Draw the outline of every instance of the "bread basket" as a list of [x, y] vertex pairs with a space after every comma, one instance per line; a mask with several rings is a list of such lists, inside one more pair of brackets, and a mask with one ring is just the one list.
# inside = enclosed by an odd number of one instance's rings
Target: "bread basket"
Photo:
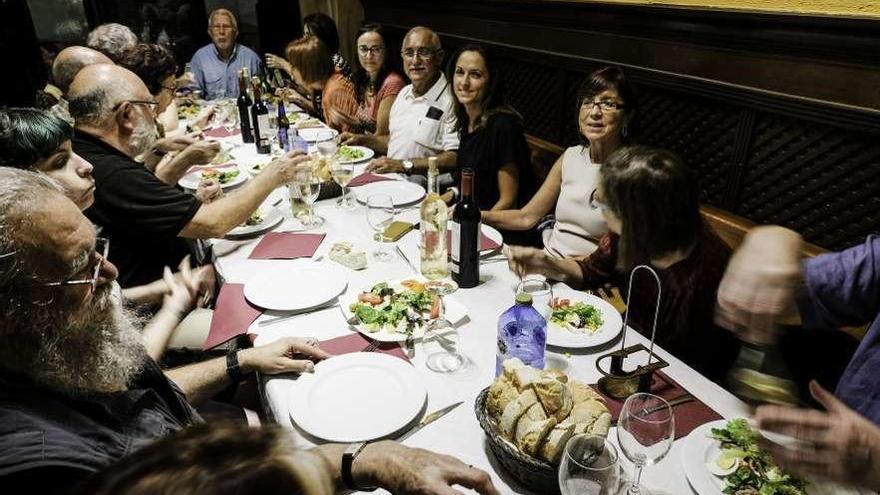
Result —
[[558, 485], [558, 467], [541, 460], [522, 453], [512, 444], [503, 437], [495, 419], [490, 416], [487, 409], [487, 401], [489, 388], [487, 386], [478, 394], [474, 406], [476, 415], [481, 427], [485, 432], [489, 446], [496, 458], [509, 474], [524, 486], [543, 494], [556, 494], [560, 493]]
[[325, 181], [321, 183], [320, 191], [317, 200], [320, 200], [338, 197], [341, 196], [342, 192], [341, 186], [339, 186], [336, 182], [332, 181]]

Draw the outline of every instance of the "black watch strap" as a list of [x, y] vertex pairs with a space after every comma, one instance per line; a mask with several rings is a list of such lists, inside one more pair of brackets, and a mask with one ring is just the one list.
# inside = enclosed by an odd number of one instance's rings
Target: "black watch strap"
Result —
[[245, 373], [243, 373], [240, 367], [238, 359], [238, 350], [232, 350], [226, 356], [226, 365], [227, 363], [226, 371], [231, 380], [235, 383], [242, 382], [245, 378]]
[[376, 489], [376, 487], [362, 487], [358, 486], [353, 477], [352, 468], [354, 460], [367, 444], [367, 442], [357, 442], [348, 445], [342, 457], [341, 473], [341, 477], [344, 485], [347, 489], [357, 491], [371, 491]]

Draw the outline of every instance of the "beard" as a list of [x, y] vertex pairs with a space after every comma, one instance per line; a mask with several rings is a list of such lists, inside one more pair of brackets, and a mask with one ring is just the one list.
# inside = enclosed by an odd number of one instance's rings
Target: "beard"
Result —
[[130, 156], [139, 156], [151, 149], [157, 140], [157, 131], [155, 122], [147, 119], [142, 119], [133, 130], [129, 140]]
[[139, 319], [134, 313], [123, 309], [121, 303], [111, 292], [112, 284], [106, 284], [97, 288], [91, 301], [83, 308], [77, 310], [73, 318], [57, 321], [53, 318], [33, 318], [34, 322], [43, 326], [29, 329], [36, 338], [32, 341], [38, 346], [31, 354], [33, 363], [26, 371], [33, 380], [53, 390], [69, 395], [87, 395], [97, 393], [111, 393], [125, 390], [146, 361], [147, 355], [141, 339]]

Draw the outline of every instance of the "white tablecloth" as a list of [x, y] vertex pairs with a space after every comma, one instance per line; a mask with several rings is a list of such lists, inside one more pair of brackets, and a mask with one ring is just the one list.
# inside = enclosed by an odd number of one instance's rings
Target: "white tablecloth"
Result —
[[[473, 410], [475, 396], [494, 379], [497, 317], [512, 304], [518, 280], [502, 261], [481, 265], [481, 284], [476, 288], [459, 290], [453, 296], [468, 309], [469, 320], [460, 327], [460, 348], [470, 362], [465, 372], [453, 374], [438, 374], [427, 369], [418, 343], [413, 363], [428, 389], [428, 413], [457, 401], [465, 403], [407, 439], [405, 444], [455, 456], [490, 473], [495, 484], [502, 493], [529, 493], [508, 475], [491, 455]], [[335, 241], [349, 241], [370, 252], [374, 247], [362, 204], [349, 211], [338, 209], [334, 199], [316, 203], [316, 213], [325, 219], [324, 225], [312, 231], [327, 234], [316, 255], [326, 254]], [[694, 395], [726, 418], [747, 415], [748, 410], [745, 404], [663, 350], [655, 347], [656, 353], [671, 364], [664, 371]], [[322, 340], [348, 334], [349, 330], [338, 310], [319, 312], [261, 329], [254, 323], [249, 331], [259, 334], [255, 344], [260, 345], [284, 336], [312, 336]], [[245, 241], [220, 240], [215, 242], [218, 269], [228, 282], [247, 283], [250, 278], [288, 262], [283, 260], [247, 260], [259, 238]], [[672, 494], [692, 493], [681, 467], [681, 439], [661, 462], [645, 469], [642, 479], [645, 486]], [[353, 300], [358, 292], [378, 281], [408, 277], [413, 273], [400, 258], [382, 264], [371, 260], [368, 268], [357, 272], [351, 271], [347, 290], [339, 299], [345, 303]], [[292, 394], [293, 379], [289, 377], [263, 377], [264, 397], [269, 411], [280, 424], [293, 428], [288, 412]], [[608, 347], [588, 354], [548, 352], [549, 366], [564, 367], [568, 376], [594, 384], [600, 376], [595, 366], [596, 354], [609, 351]], [[267, 200], [265, 208], [280, 199], [286, 220], [275, 231], [300, 229], [299, 223], [291, 218], [285, 188], [279, 188]], [[244, 173], [247, 165], [267, 159], [257, 155], [249, 143], [232, 151]], [[411, 232], [399, 241], [413, 263], [418, 266], [417, 247], [419, 232]], [[626, 344], [647, 343], [646, 339], [634, 331], [629, 331]], [[419, 212], [413, 208], [401, 213], [399, 218], [415, 220]], [[632, 466], [624, 459], [622, 463], [626, 473], [632, 474]], [[616, 432], [612, 430], [608, 436], [616, 441]], [[618, 340], [609, 347], [620, 346]], [[334, 263], [325, 257], [323, 263]], [[352, 415], [359, 413], [353, 408]]]

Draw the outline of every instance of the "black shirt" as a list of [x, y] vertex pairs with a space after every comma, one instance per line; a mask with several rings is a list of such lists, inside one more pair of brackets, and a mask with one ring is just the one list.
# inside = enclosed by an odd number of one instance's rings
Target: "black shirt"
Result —
[[148, 359], [127, 391], [112, 394], [72, 397], [45, 389], [24, 377], [0, 368], [0, 482], [7, 488], [20, 481], [27, 481], [26, 491], [32, 493], [54, 493], [72, 491], [80, 481], [104, 466], [132, 452], [150, 441], [202, 420], [187, 402], [182, 391], [168, 379], [152, 359]]
[[101, 235], [110, 239], [109, 259], [119, 268], [118, 280], [122, 288], [145, 284], [161, 278], [164, 266], [176, 267], [184, 257], [191, 252], [190, 243], [177, 235], [196, 214], [202, 203], [193, 195], [163, 183], [141, 164], [93, 136], [77, 130], [73, 142], [74, 151], [92, 164], [96, 187], [94, 205], [84, 212], [91, 221], [103, 229]]
[[498, 172], [503, 166], [512, 163], [516, 165], [519, 174], [517, 200], [516, 208], [523, 206], [531, 199], [537, 189], [537, 180], [532, 169], [530, 153], [522, 126], [517, 117], [511, 113], [502, 111], [490, 116], [484, 125], [472, 133], [462, 132], [457, 157], [457, 164], [459, 171], [464, 168], [471, 168], [475, 170], [474, 188], [475, 200], [481, 210], [489, 210], [496, 204], [500, 195], [497, 178]]

